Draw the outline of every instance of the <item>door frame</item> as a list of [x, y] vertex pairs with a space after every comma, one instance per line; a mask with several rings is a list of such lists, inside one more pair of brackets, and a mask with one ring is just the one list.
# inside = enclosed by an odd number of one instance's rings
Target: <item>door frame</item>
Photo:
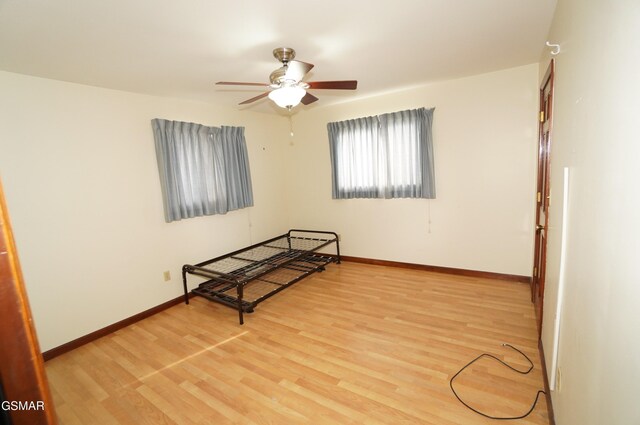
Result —
[[531, 297], [536, 314], [536, 320], [539, 338], [541, 335], [546, 273], [547, 233], [549, 218], [551, 148], [552, 140], [555, 60], [551, 59], [539, 89], [538, 127], [539, 131], [538, 144], [538, 171], [536, 187], [536, 207], [534, 237], [534, 260], [532, 272]]
[[[58, 424], [40, 350], [16, 249], [1, 182], [0, 183], [0, 353], [0, 397], [3, 403], [0, 413], [0, 424], [25, 425], [31, 424], [48, 425]], [[19, 403], [24, 403], [22, 408]]]

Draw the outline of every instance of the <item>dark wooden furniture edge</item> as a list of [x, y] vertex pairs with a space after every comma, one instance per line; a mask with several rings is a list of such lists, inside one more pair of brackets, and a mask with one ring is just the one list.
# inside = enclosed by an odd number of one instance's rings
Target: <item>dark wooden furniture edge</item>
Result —
[[175, 305], [182, 303], [185, 297], [181, 295], [159, 305], [95, 331], [76, 339], [59, 346], [41, 353], [45, 362], [77, 348], [139, 321], [152, 316]]
[[491, 272], [471, 270], [447, 267], [427, 265], [401, 262], [348, 256], [342, 255], [341, 258], [344, 261], [376, 265], [405, 268], [419, 270], [450, 274], [463, 276], [503, 280], [531, 284], [531, 277], [527, 276], [506, 274]]
[[[40, 347], [33, 321], [33, 317], [30, 306], [7, 207], [3, 188], [0, 182], [0, 356], [0, 400], [2, 404], [0, 411], [0, 422], [6, 424], [23, 425], [27, 424], [54, 425], [58, 423], [53, 401], [42, 359], [39, 355]], [[11, 408], [10, 403], [27, 403], [27, 408]]]
[[551, 394], [548, 377], [545, 358], [543, 346], [541, 339], [538, 342], [539, 353], [541, 361], [541, 365], [544, 383], [545, 395], [549, 420], [549, 425], [555, 425], [554, 411], [553, 408]]

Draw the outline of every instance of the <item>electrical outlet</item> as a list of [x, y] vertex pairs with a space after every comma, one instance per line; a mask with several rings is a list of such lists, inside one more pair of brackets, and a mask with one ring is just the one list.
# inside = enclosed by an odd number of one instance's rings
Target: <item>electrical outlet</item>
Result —
[[165, 283], [166, 282], [171, 280], [171, 276], [170, 271], [166, 270], [168, 271], [164, 271], [163, 275]]

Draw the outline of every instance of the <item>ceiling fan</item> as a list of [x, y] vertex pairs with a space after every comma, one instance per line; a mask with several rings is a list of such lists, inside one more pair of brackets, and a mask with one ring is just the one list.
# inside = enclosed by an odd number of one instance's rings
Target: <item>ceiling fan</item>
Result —
[[355, 90], [357, 86], [357, 80], [327, 81], [306, 82], [302, 81], [305, 76], [315, 65], [295, 60], [295, 49], [283, 47], [273, 49], [273, 56], [284, 65], [270, 74], [270, 83], [229, 82], [225, 81], [217, 82], [216, 85], [234, 85], [267, 87], [271, 90], [241, 102], [240, 105], [252, 103], [267, 96], [279, 106], [289, 110], [300, 103], [307, 105], [319, 99], [307, 91], [307, 89], [322, 89]]

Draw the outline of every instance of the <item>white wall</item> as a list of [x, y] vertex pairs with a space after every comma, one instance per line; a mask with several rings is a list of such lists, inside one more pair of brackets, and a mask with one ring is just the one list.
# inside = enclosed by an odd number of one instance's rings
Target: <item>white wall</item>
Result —
[[[42, 350], [47, 350], [181, 295], [180, 267], [258, 241], [294, 227], [337, 230], [342, 236], [344, 253], [348, 255], [529, 276], [532, 260], [538, 68], [536, 64], [483, 75], [436, 83], [405, 91], [297, 113], [293, 118], [295, 137], [290, 141], [288, 120], [278, 116], [217, 108], [210, 105], [104, 89], [0, 72], [0, 169]], [[422, 106], [435, 107], [434, 132], [437, 200], [332, 200], [326, 122]], [[150, 120], [157, 117], [216, 125], [245, 125], [254, 188], [255, 208], [165, 224]], [[162, 281], [162, 272], [170, 269], [173, 279], [169, 284]]]
[[[282, 159], [287, 141], [277, 135], [287, 135], [288, 124], [283, 118], [244, 111], [223, 110], [210, 105], [134, 94], [0, 72], [0, 169], [31, 305], [42, 349], [47, 350], [162, 303], [181, 294], [180, 268], [183, 264], [201, 261], [285, 231], [288, 223]], [[245, 126], [253, 182], [255, 207], [226, 214], [165, 223], [151, 124], [152, 117], [217, 125]], [[171, 270], [172, 282], [163, 282], [164, 270]]]
[[[532, 267], [534, 203], [537, 132], [536, 118], [538, 66], [532, 65], [466, 78], [440, 82], [404, 91], [294, 114], [294, 145], [289, 148], [289, 207], [292, 225], [335, 230], [341, 234], [344, 254], [354, 256], [494, 272], [530, 276]], [[377, 200], [332, 200], [329, 151], [326, 123], [412, 108], [435, 107], [433, 130], [437, 199], [431, 201], [411, 199]]]
[[[640, 25], [640, 3], [636, 0], [560, 0], [548, 39], [561, 45], [562, 51], [557, 57], [551, 180], [552, 196], [551, 200], [548, 254], [548, 271], [542, 339], [549, 367], [553, 336], [553, 326], [557, 296], [560, 249], [562, 169], [567, 166], [570, 171], [565, 292], [559, 357], [561, 373], [560, 388], [552, 394], [556, 420], [559, 425], [621, 425], [640, 424], [640, 280], [640, 231], [638, 185], [640, 181], [640, 128], [637, 123], [640, 110]], [[550, 56], [545, 56], [540, 69], [546, 69]]]

